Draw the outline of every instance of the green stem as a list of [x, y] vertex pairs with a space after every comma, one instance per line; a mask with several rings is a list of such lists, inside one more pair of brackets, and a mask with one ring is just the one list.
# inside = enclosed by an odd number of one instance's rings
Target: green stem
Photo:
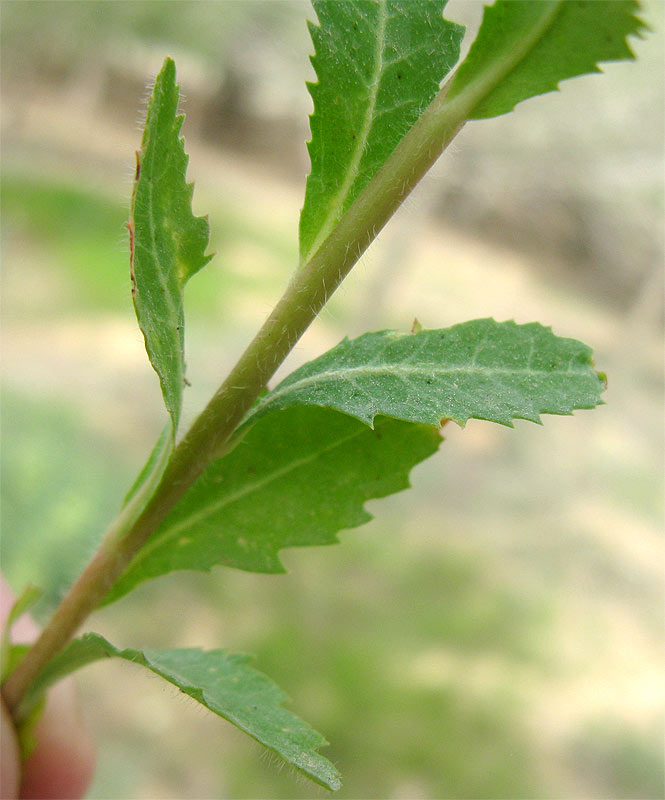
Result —
[[83, 621], [100, 603], [113, 584], [184, 493], [213, 460], [221, 455], [234, 431], [263, 388], [351, 269], [392, 215], [458, 132], [478, 99], [478, 87], [475, 83], [472, 91], [462, 93], [445, 103], [446, 86], [441, 90], [307, 264], [298, 268], [284, 294], [246, 351], [177, 447], [156, 489], [139, 515], [125, 511], [108, 532], [99, 551], [69, 591], [38, 639], [3, 687], [3, 696], [11, 710], [16, 711], [27, 689], [49, 660], [66, 645]]

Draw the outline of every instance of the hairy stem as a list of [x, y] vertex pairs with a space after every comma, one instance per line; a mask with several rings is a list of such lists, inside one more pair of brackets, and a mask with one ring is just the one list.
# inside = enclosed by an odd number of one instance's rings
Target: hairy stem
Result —
[[213, 460], [221, 455], [230, 437], [263, 388], [351, 269], [392, 215], [458, 132], [478, 98], [478, 92], [464, 93], [445, 103], [445, 86], [397, 147], [308, 263], [298, 268], [281, 299], [228, 376], [177, 447], [155, 491], [139, 515], [123, 525], [113, 524], [96, 555], [69, 591], [38, 639], [3, 687], [4, 699], [15, 714], [27, 689], [49, 660], [65, 646], [88, 615], [100, 604], [106, 593], [184, 493]]

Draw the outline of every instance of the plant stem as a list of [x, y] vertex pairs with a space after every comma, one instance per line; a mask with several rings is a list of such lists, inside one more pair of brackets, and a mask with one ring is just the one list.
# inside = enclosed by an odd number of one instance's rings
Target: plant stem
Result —
[[106, 593], [184, 493], [212, 461], [220, 456], [230, 437], [263, 388], [351, 269], [392, 215], [462, 127], [475, 100], [464, 93], [444, 104], [445, 86], [406, 135], [308, 263], [297, 268], [283, 296], [228, 376], [175, 450], [158, 486], [140, 514], [110, 528], [98, 552], [71, 588], [36, 642], [3, 686], [3, 696], [10, 709], [16, 714], [25, 692], [51, 658], [65, 646], [85, 619], [102, 601]]

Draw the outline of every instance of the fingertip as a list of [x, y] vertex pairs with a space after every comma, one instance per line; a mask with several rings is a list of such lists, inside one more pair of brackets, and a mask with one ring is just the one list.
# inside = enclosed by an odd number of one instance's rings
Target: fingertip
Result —
[[21, 771], [19, 745], [11, 716], [4, 702], [0, 700], [0, 799], [5, 800], [13, 800], [18, 797]]

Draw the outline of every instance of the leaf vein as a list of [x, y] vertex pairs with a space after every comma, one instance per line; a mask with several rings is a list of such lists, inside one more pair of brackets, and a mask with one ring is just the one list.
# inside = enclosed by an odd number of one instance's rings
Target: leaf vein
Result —
[[406, 380], [404, 373], [410, 374], [436, 377], [459, 374], [476, 374], [486, 377], [496, 375], [498, 380], [504, 376], [535, 375], [544, 376], [553, 375], [552, 371], [544, 368], [536, 369], [525, 367], [513, 367], [481, 366], [473, 362], [468, 365], [459, 365], [444, 367], [434, 365], [418, 366], [412, 367], [401, 362], [397, 365], [364, 365], [321, 372], [307, 376], [275, 390], [269, 395], [264, 405], [273, 405], [276, 399], [286, 394], [297, 391], [301, 391], [304, 387], [321, 382], [337, 382], [345, 380], [356, 380], [355, 375], [374, 377], [391, 375]]
[[204, 508], [177, 522], [160, 535], [152, 538], [142, 549], [132, 563], [132, 569], [149, 555], [152, 550], [163, 547], [164, 543], [169, 541], [176, 537], [193, 525], [203, 522], [209, 517], [255, 491], [259, 490], [299, 468], [315, 461], [323, 455], [366, 433], [364, 428], [360, 428], [352, 434], [343, 437], [324, 447], [313, 451], [303, 458], [297, 459], [254, 482], [245, 484], [242, 488], [223, 497], [216, 503], [208, 504]]
[[366, 147], [373, 124], [378, 92], [383, 65], [383, 51], [385, 44], [385, 34], [387, 14], [386, 5], [386, 0], [379, 0], [378, 5], [379, 25], [374, 56], [374, 68], [371, 81], [367, 85], [370, 90], [362, 126], [357, 136], [355, 148], [349, 160], [344, 177], [338, 190], [331, 199], [328, 206], [329, 210], [309, 251], [303, 258], [304, 264], [308, 261], [311, 255], [317, 251], [320, 245], [328, 236], [343, 210], [345, 201], [358, 174], [361, 160]]

